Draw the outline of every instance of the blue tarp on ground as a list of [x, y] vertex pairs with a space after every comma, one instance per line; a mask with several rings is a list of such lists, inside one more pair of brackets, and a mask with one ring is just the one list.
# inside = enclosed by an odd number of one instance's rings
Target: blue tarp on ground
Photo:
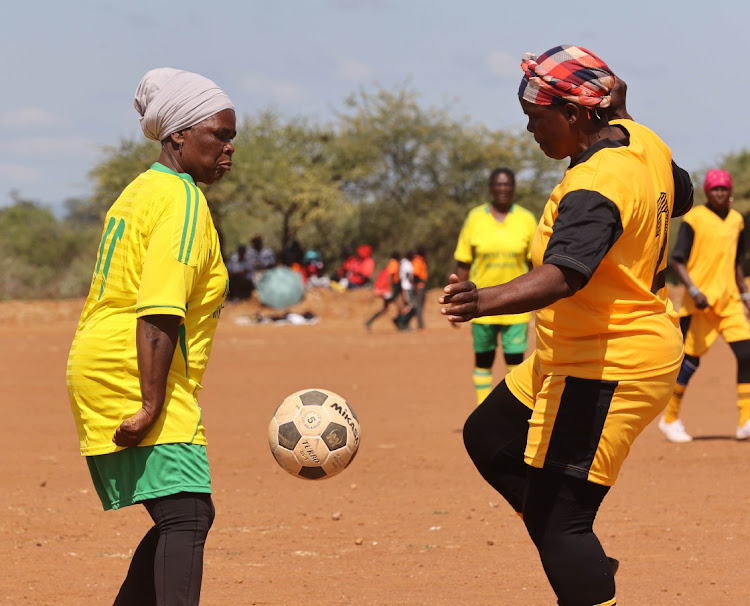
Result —
[[299, 273], [285, 266], [280, 266], [266, 270], [257, 286], [257, 290], [260, 302], [264, 305], [278, 309], [282, 309], [300, 302], [304, 296], [305, 289], [302, 277]]

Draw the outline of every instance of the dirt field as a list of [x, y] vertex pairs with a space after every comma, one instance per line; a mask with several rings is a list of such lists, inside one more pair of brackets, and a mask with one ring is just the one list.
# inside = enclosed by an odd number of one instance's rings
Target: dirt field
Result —
[[[262, 605], [476, 605], [535, 606], [555, 604], [535, 551], [515, 514], [475, 471], [463, 449], [460, 428], [474, 406], [470, 331], [452, 328], [439, 316], [436, 295], [430, 297], [424, 332], [397, 333], [385, 316], [367, 334], [361, 322], [380, 305], [369, 292], [315, 294], [297, 308], [319, 314], [320, 322], [313, 326], [238, 325], [236, 319], [259, 311], [252, 303], [225, 307], [201, 397], [213, 472], [217, 517], [207, 545], [202, 604], [209, 606]], [[0, 379], [4, 404], [0, 515], [0, 605], [110, 605], [127, 570], [130, 555], [151, 522], [141, 506], [103, 513], [78, 448], [65, 385], [65, 361], [83, 301], [0, 303]], [[667, 444], [653, 424], [637, 442], [617, 484], [603, 503], [596, 529], [608, 553], [622, 560], [617, 579], [619, 604], [632, 606], [748, 604], [745, 562], [750, 551], [748, 460], [750, 445], [733, 440], [736, 418], [733, 356], [722, 341], [704, 359], [685, 398], [683, 421], [697, 439], [688, 445]], [[340, 476], [317, 483], [295, 479], [276, 466], [265, 439], [269, 417], [286, 394], [317, 385], [347, 396], [362, 422], [362, 443], [356, 462]]]

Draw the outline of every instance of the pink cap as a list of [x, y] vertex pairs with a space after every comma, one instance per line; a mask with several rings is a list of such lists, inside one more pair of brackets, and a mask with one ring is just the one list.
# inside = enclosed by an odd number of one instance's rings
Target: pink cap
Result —
[[732, 191], [732, 179], [729, 171], [721, 169], [712, 169], [707, 171], [704, 183], [704, 191], [707, 192], [712, 189], [718, 187], [725, 187]]

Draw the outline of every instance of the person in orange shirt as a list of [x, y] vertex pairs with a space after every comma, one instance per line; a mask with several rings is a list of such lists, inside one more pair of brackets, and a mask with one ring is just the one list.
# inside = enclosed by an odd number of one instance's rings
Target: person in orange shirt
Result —
[[392, 303], [398, 300], [401, 295], [401, 291], [399, 273], [399, 261], [401, 256], [399, 252], [393, 250], [387, 265], [382, 271], [376, 280], [374, 286], [374, 291], [381, 296], [383, 301], [382, 308], [370, 317], [365, 323], [365, 327], [369, 331], [374, 321], [386, 312]]
[[426, 284], [428, 276], [428, 269], [426, 259], [424, 246], [419, 246], [412, 260], [414, 279], [414, 299], [415, 313], [417, 320], [418, 329], [424, 329], [423, 313], [426, 291]]

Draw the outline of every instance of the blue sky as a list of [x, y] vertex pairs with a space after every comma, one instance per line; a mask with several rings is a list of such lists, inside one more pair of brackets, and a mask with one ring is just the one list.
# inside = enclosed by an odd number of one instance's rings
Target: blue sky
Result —
[[521, 128], [525, 125], [516, 98], [520, 58], [525, 51], [541, 52], [560, 43], [583, 45], [600, 55], [629, 85], [629, 109], [636, 119], [657, 131], [672, 148], [676, 161], [691, 171], [712, 165], [725, 154], [749, 147], [750, 114], [741, 107], [750, 96], [750, 79], [744, 77], [750, 4], [720, 0], [700, 4], [700, 11], [682, 2], [633, 0], [618, 11], [599, 3], [513, 2], [494, 0], [250, 0], [159, 2], [95, 0], [29, 1], [5, 3], [0, 31], [4, 93], [0, 100], [0, 206], [11, 203], [11, 191], [59, 209], [63, 199], [89, 194], [88, 172], [101, 157], [102, 148], [142, 134], [131, 99], [140, 77], [150, 68], [167, 66], [196, 71], [213, 79], [227, 91], [241, 114], [253, 114], [269, 107], [286, 116], [301, 115], [326, 121], [342, 108], [345, 96], [362, 88], [407, 86], [420, 93], [424, 105], [449, 106], [457, 117], [467, 116], [492, 128]]

